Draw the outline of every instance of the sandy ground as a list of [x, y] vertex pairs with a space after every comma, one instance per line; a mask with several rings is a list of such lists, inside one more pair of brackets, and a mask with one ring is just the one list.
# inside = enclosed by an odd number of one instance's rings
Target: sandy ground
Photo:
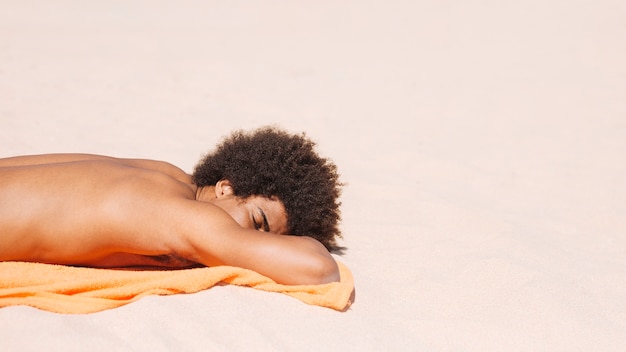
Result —
[[223, 285], [197, 294], [146, 298], [124, 307], [90, 315], [58, 315], [23, 306], [0, 309], [0, 348], [4, 351], [214, 350], [245, 351], [625, 351], [626, 343], [626, 4], [622, 1], [316, 1], [0, 1], [0, 156], [57, 152], [83, 152], [167, 160], [190, 172], [198, 158], [231, 130], [275, 124], [292, 131], [305, 131], [317, 142], [321, 153], [335, 160], [347, 185], [343, 197], [343, 242], [350, 250], [340, 259], [352, 269], [356, 282], [356, 302], [344, 313], [307, 305], [282, 295]]

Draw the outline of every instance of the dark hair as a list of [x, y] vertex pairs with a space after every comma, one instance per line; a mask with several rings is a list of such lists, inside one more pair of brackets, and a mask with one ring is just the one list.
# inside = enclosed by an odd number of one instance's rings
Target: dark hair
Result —
[[223, 179], [230, 180], [235, 195], [244, 198], [255, 194], [269, 198], [276, 197], [283, 203], [287, 214], [287, 226], [289, 234], [301, 236], [309, 236], [318, 240], [329, 250], [341, 250], [336, 244], [336, 238], [341, 236], [338, 226], [340, 215], [338, 199], [341, 193], [342, 182], [340, 184], [336, 165], [328, 159], [320, 157], [314, 149], [315, 143], [308, 138], [304, 132], [298, 135], [288, 133], [275, 127], [265, 127], [247, 132], [240, 130], [223, 139], [213, 152], [206, 155], [195, 168], [192, 181], [199, 187], [213, 185]]

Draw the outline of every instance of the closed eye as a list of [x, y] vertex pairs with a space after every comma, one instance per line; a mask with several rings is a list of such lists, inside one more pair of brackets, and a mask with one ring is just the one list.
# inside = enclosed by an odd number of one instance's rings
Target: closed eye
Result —
[[262, 224], [258, 222], [257, 222], [256, 218], [253, 217], [253, 225], [255, 230], [259, 230], [261, 228]]
[[[263, 220], [262, 225], [264, 231], [266, 232], [270, 232], [270, 228], [266, 215], [262, 209], [258, 207], [257, 208]], [[256, 229], [260, 229], [261, 227], [261, 225], [256, 223], [256, 220], [255, 222], [255, 227]], [[258, 224], [258, 228], [257, 226]]]

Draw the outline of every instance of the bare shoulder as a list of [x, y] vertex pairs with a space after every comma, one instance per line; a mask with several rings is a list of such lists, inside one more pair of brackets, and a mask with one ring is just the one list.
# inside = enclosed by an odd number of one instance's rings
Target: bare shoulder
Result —
[[191, 176], [178, 167], [168, 162], [158, 160], [144, 159], [116, 159], [116, 161], [132, 167], [141, 168], [155, 171], [163, 173], [172, 177], [182, 182], [188, 183], [192, 183]]

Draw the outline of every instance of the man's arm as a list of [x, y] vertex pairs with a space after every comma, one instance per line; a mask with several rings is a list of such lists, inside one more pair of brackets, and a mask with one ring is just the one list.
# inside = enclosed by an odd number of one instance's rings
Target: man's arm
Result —
[[39, 165], [74, 162], [87, 161], [107, 161], [133, 167], [157, 171], [164, 173], [186, 183], [191, 183], [191, 177], [179, 168], [169, 163], [161, 161], [144, 159], [134, 159], [118, 158], [107, 156], [91, 154], [42, 154], [40, 155], [30, 155], [5, 158], [0, 158], [0, 167], [9, 167], [22, 166]]
[[185, 221], [180, 223], [182, 234], [181, 248], [177, 252], [188, 259], [208, 266], [227, 265], [250, 269], [270, 278], [279, 283], [292, 285], [305, 284], [320, 284], [339, 281], [339, 273], [337, 264], [334, 259], [322, 244], [310, 237], [279, 235], [240, 227], [226, 212], [213, 205], [189, 200], [182, 205], [181, 210], [185, 213], [184, 217]]

